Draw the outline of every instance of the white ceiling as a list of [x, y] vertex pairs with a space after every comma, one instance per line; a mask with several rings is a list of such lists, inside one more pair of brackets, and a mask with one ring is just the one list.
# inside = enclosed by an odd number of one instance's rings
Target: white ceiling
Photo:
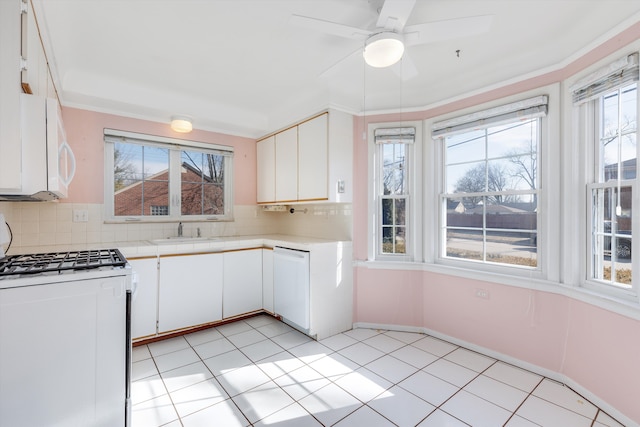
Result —
[[558, 68], [640, 19], [640, 0], [418, 0], [406, 25], [480, 15], [494, 15], [490, 31], [476, 36], [409, 47], [407, 51], [420, 74], [404, 81], [391, 69], [375, 69], [365, 66], [360, 54], [349, 54], [362, 47], [362, 42], [325, 34], [288, 23], [293, 13], [373, 30], [382, 0], [33, 0], [55, 81], [63, 105], [164, 122], [177, 113], [192, 116], [195, 128], [253, 137], [258, 137], [330, 106], [354, 113], [419, 109], [491, 87]]

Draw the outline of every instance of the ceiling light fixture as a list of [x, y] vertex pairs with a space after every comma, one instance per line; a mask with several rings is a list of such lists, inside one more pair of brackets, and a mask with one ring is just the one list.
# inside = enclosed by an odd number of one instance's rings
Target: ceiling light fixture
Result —
[[384, 31], [371, 36], [366, 40], [363, 55], [367, 64], [373, 67], [382, 68], [390, 66], [396, 63], [402, 58], [404, 51], [404, 45], [400, 34], [390, 31]]
[[183, 133], [187, 133], [191, 132], [193, 128], [191, 119], [185, 116], [173, 116], [171, 119], [171, 129], [176, 132]]

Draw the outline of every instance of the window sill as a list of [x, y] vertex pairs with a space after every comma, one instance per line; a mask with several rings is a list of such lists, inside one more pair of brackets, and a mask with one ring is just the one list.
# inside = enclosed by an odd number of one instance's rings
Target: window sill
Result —
[[637, 297], [632, 299], [622, 298], [603, 293], [581, 286], [573, 286], [532, 276], [541, 274], [537, 271], [532, 271], [530, 276], [517, 276], [500, 273], [476, 270], [434, 263], [410, 262], [396, 262], [373, 260], [354, 261], [354, 267], [373, 269], [392, 270], [421, 271], [481, 281], [563, 295], [636, 320], [640, 320], [640, 303]]

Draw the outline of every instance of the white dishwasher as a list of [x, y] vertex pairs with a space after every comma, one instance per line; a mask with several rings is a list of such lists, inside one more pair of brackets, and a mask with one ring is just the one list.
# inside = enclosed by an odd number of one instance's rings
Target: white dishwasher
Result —
[[309, 264], [310, 252], [276, 246], [273, 251], [274, 287], [274, 310], [276, 314], [280, 315], [285, 322], [308, 334], [310, 327], [310, 285]]

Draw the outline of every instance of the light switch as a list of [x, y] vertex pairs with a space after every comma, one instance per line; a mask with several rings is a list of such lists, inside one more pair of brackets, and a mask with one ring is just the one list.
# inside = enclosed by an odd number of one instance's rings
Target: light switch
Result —
[[337, 185], [337, 192], [340, 193], [345, 193], [345, 181], [343, 180], [338, 180]]

